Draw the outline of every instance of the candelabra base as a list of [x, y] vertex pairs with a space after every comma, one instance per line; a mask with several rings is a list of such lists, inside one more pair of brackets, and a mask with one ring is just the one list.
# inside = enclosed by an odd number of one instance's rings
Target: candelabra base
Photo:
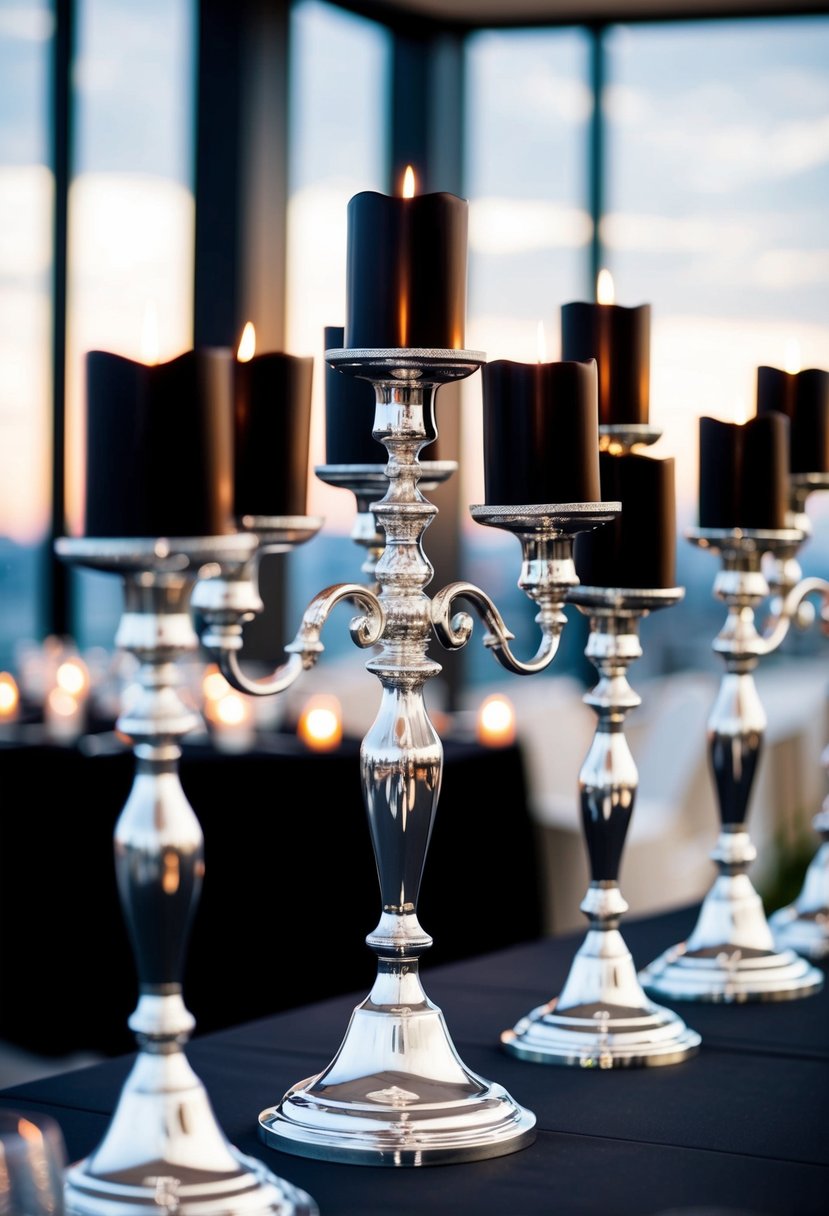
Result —
[[144, 1216], [161, 1211], [188, 1216], [318, 1216], [318, 1207], [308, 1194], [272, 1174], [263, 1163], [239, 1152], [228, 1143], [216, 1122], [206, 1091], [181, 1052], [164, 1055], [141, 1051], [127, 1081], [106, 1136], [92, 1155], [71, 1166], [66, 1172], [64, 1192], [66, 1216]]
[[639, 973], [640, 981], [649, 995], [677, 1001], [728, 1002], [736, 1003], [796, 999], [817, 993], [824, 985], [823, 973], [792, 950], [776, 947], [758, 895], [745, 874], [719, 876], [706, 897], [696, 927], [687, 941], [671, 947]]
[[535, 1139], [535, 1115], [518, 1105], [502, 1086], [482, 1079], [463, 1065], [450, 1038], [441, 1011], [426, 998], [415, 971], [402, 964], [380, 974], [371, 995], [354, 1010], [342, 1044], [332, 1063], [322, 1072], [295, 1084], [277, 1104], [259, 1115], [260, 1137], [272, 1148], [302, 1156], [347, 1163], [383, 1166], [419, 1166], [464, 1162], [510, 1154], [529, 1145]]
[[641, 989], [631, 955], [618, 930], [590, 930], [575, 957], [561, 995], [531, 1011], [512, 1028], [501, 1035], [501, 1044], [508, 1053], [529, 1062], [569, 1065], [589, 1069], [603, 1069], [665, 1065], [680, 1062], [696, 1054], [701, 1042], [700, 1034], [687, 1027], [679, 1015], [650, 1001]]
[[814, 821], [814, 825], [824, 839], [808, 868], [801, 891], [793, 903], [777, 910], [768, 918], [777, 949], [790, 949], [807, 958], [816, 961], [829, 960], [829, 806], [820, 812]]

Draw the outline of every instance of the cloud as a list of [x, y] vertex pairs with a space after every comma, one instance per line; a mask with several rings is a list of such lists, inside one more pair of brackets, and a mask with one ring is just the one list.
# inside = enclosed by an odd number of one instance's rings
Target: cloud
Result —
[[775, 249], [762, 254], [757, 261], [754, 268], [754, 279], [759, 285], [772, 290], [788, 290], [815, 284], [825, 284], [829, 279], [829, 249], [806, 250], [802, 249]]
[[38, 165], [0, 167], [0, 280], [18, 277], [30, 278], [48, 271], [51, 265], [51, 232], [53, 197], [53, 176], [45, 166]]
[[764, 216], [734, 217], [723, 219], [712, 216], [687, 216], [683, 217], [630, 213], [610, 213], [603, 218], [600, 224], [602, 239], [610, 248], [627, 252], [670, 253], [719, 253], [731, 255], [743, 253], [757, 247], [761, 239]]
[[590, 242], [592, 231], [592, 220], [584, 209], [563, 206], [541, 200], [488, 197], [471, 201], [469, 212], [469, 246], [472, 251], [489, 254], [512, 254], [544, 249], [583, 247]]
[[46, 42], [54, 33], [54, 17], [48, 8], [35, 8], [29, 5], [4, 5], [0, 10], [0, 38], [32, 42]]

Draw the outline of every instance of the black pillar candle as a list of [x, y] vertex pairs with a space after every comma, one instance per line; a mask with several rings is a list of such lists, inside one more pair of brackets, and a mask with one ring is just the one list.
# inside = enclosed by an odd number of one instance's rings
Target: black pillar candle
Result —
[[231, 350], [207, 348], [187, 352], [164, 364], [148, 365], [106, 351], [90, 351], [86, 358], [85, 495], [84, 534], [89, 537], [190, 537], [224, 535], [234, 530], [232, 514], [233, 358]]
[[350, 349], [403, 348], [463, 349], [465, 338], [468, 202], [449, 193], [434, 193], [411, 197], [392, 197], [369, 191], [352, 196], [347, 209], [347, 245], [345, 345]]
[[[375, 413], [375, 393], [373, 385], [367, 381], [340, 370], [330, 364], [326, 364], [325, 379], [325, 416], [326, 464], [334, 465], [386, 464], [388, 454], [383, 444], [373, 438], [373, 428]], [[324, 350], [342, 349], [344, 345], [344, 327], [326, 327], [324, 331]]]
[[584, 586], [650, 589], [675, 587], [676, 583], [676, 520], [675, 463], [672, 457], [661, 458], [637, 453], [611, 454], [603, 451], [600, 455], [600, 483], [602, 501], [620, 501], [621, 513], [604, 527], [577, 536], [574, 549], [577, 575]]
[[496, 360], [482, 366], [485, 500], [490, 505], [550, 504], [600, 501], [597, 390], [596, 361], [523, 364], [507, 360]]
[[234, 489], [234, 512], [236, 516], [301, 516], [306, 515], [313, 359], [276, 352], [267, 352], [236, 364], [235, 386]]
[[561, 309], [561, 351], [563, 359], [583, 361], [594, 357], [598, 363], [599, 425], [647, 424], [649, 420], [650, 362], [650, 304], [629, 308], [614, 304], [576, 302], [563, 305]]
[[794, 474], [829, 472], [829, 372], [819, 369], [806, 369], [794, 374], [772, 367], [760, 366], [757, 372], [757, 415], [773, 411], [783, 412], [790, 419], [790, 472]]
[[785, 527], [788, 502], [790, 427], [788, 416], [772, 410], [743, 424], [730, 423], [709, 417], [699, 419], [699, 478], [698, 519], [700, 527], [718, 529], [744, 528], [751, 529], [781, 529]]

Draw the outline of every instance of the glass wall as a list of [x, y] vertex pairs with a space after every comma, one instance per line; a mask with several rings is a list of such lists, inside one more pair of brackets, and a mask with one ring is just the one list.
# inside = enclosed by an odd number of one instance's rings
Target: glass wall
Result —
[[42, 573], [51, 514], [51, 306], [53, 179], [50, 164], [49, 74], [54, 26], [51, 4], [38, 0], [21, 0], [13, 5], [0, 5], [0, 439], [0, 668], [15, 667], [17, 643], [42, 631]]

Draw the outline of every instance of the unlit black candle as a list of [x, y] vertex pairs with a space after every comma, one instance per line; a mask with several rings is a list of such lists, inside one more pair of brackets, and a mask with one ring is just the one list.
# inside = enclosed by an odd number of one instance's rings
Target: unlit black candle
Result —
[[676, 519], [675, 464], [673, 457], [660, 458], [638, 453], [612, 454], [603, 451], [600, 456], [601, 500], [621, 502], [621, 512], [615, 519], [599, 528], [577, 536], [574, 550], [577, 573], [581, 583], [586, 586], [632, 588], [668, 588], [676, 585]]
[[563, 359], [583, 361], [595, 357], [598, 366], [599, 425], [647, 424], [649, 420], [650, 380], [650, 336], [651, 314], [650, 304], [630, 308], [614, 304], [575, 302], [561, 306], [561, 351]]
[[790, 419], [790, 470], [793, 474], [829, 472], [829, 372], [813, 368], [794, 373], [762, 365], [757, 372], [757, 415], [773, 411], [783, 412]]
[[234, 512], [236, 516], [300, 516], [306, 514], [313, 368], [313, 359], [279, 352], [267, 352], [236, 364]]
[[699, 418], [699, 471], [698, 521], [701, 528], [725, 529], [740, 528], [777, 530], [785, 527], [788, 504], [790, 425], [788, 417], [776, 410], [758, 416], [743, 424], [731, 423], [710, 417]]
[[591, 502], [600, 501], [597, 388], [596, 362], [521, 363], [498, 359], [482, 366], [485, 501], [491, 505], [505, 505]]
[[207, 348], [187, 352], [164, 364], [148, 365], [110, 352], [90, 351], [86, 358], [85, 491], [84, 534], [88, 537], [191, 537], [223, 535], [235, 530], [232, 516], [233, 472], [233, 354], [224, 348]]
[[365, 191], [352, 197], [347, 208], [347, 244], [345, 341], [347, 348], [423, 348], [462, 349], [465, 337], [468, 211], [468, 201], [448, 193], [432, 193], [406, 198]]

